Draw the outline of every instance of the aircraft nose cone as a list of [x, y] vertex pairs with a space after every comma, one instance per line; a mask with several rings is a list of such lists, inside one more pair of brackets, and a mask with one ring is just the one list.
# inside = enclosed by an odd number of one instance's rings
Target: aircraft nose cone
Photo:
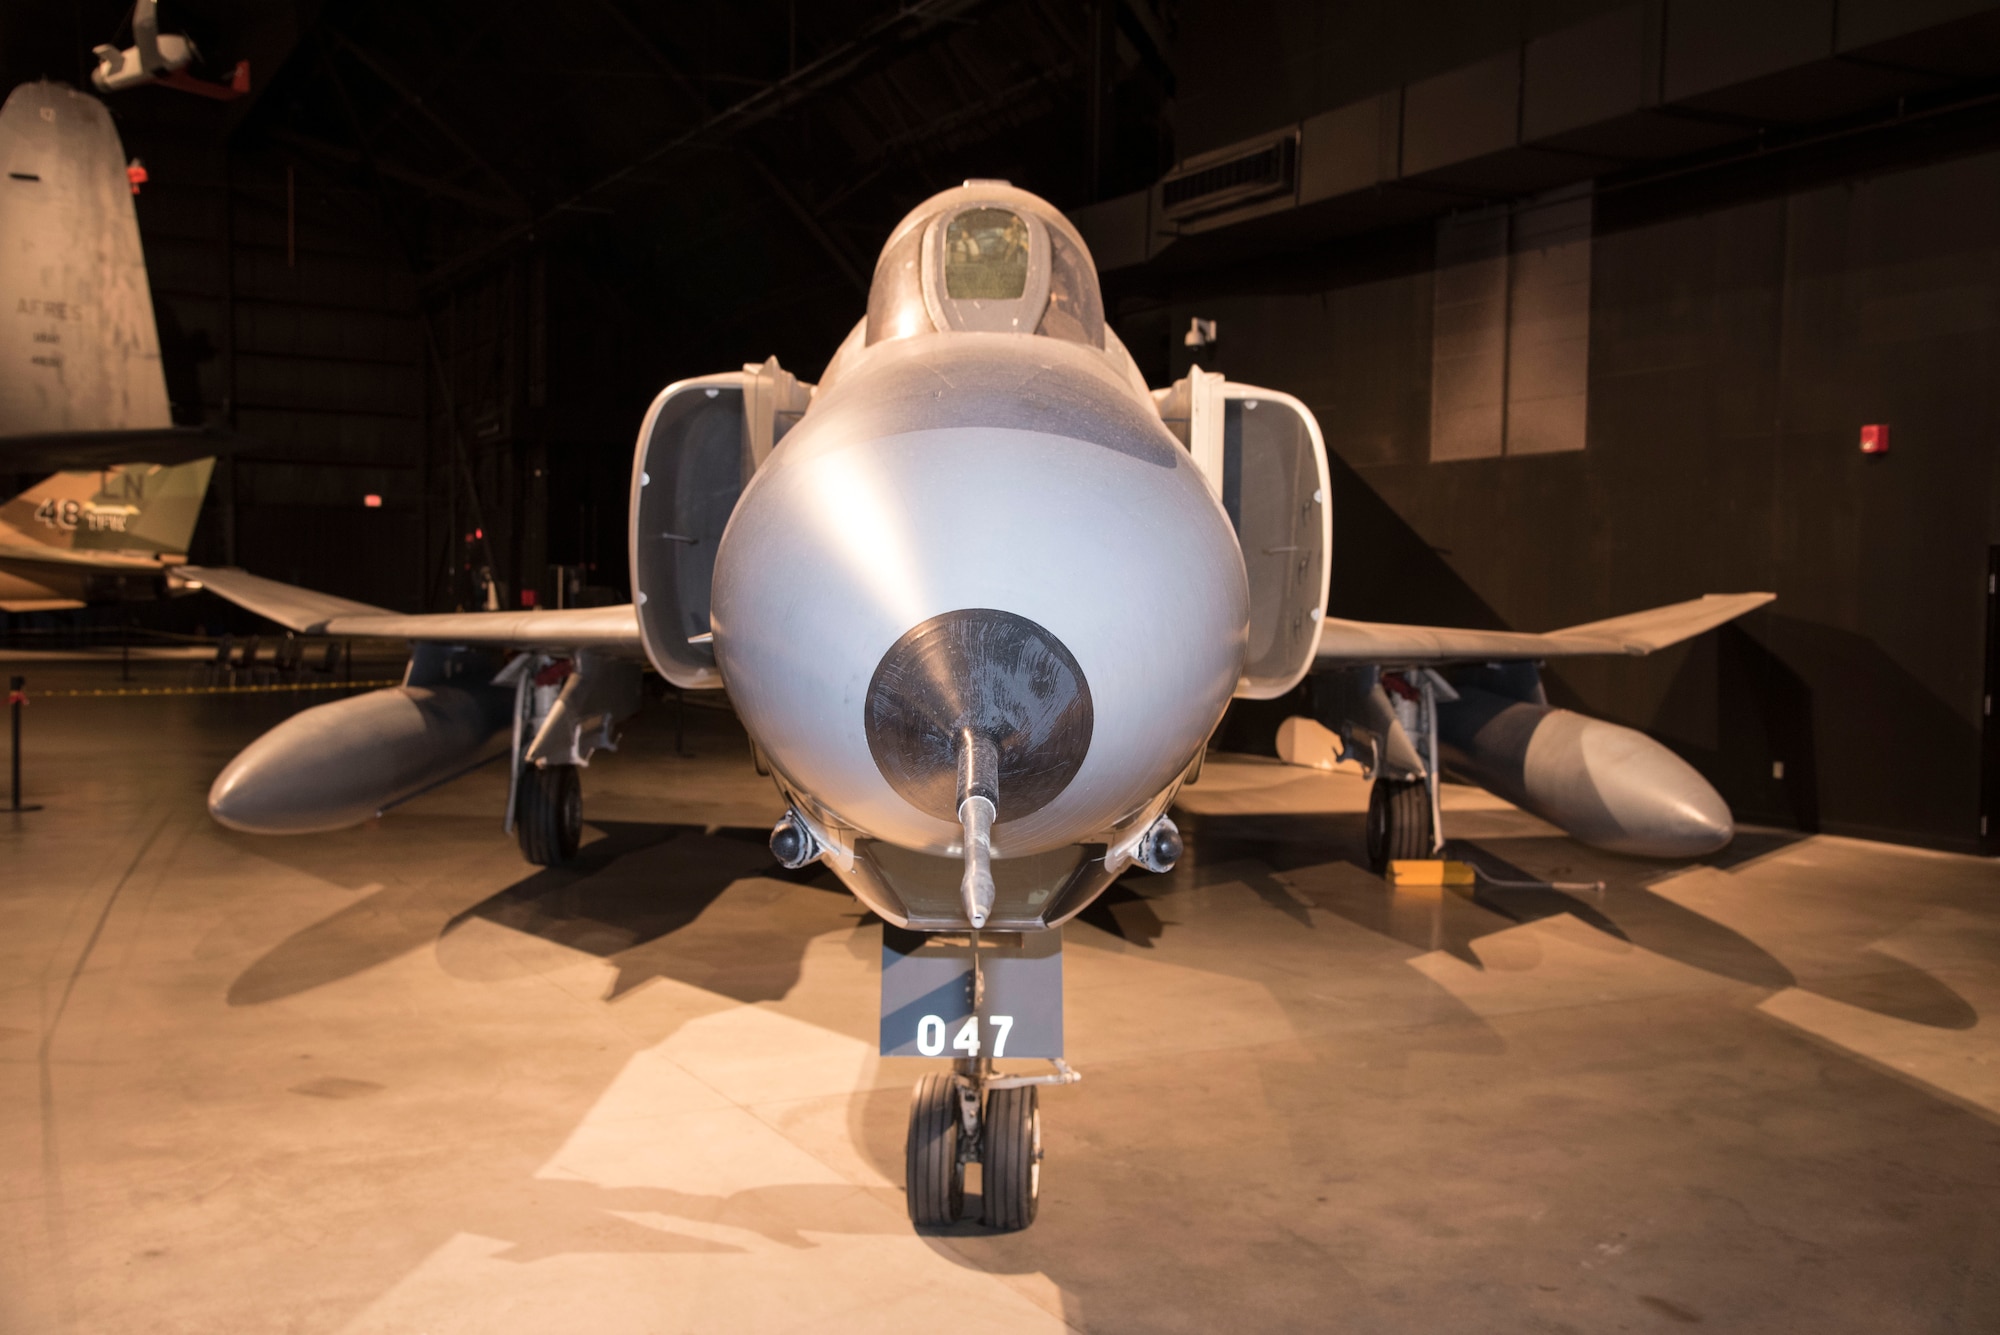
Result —
[[743, 493], [715, 555], [711, 618], [716, 656], [736, 710], [782, 784], [846, 831], [904, 849], [955, 857], [964, 835], [955, 815], [959, 729], [970, 725], [993, 742], [999, 757], [994, 857], [1026, 857], [1101, 838], [1184, 772], [1216, 724], [1244, 668], [1249, 602], [1242, 559], [1228, 517], [1187, 454], [1133, 396], [1066, 343], [1032, 338], [880, 353], [894, 362], [839, 385], [764, 463]]
[[960, 737], [968, 729], [993, 741], [998, 752], [997, 821], [1002, 824], [1041, 810], [1071, 783], [1089, 751], [1095, 713], [1089, 685], [1073, 654], [1051, 632], [1019, 615], [992, 609], [963, 609], [932, 617], [903, 635], [881, 660], [870, 683], [865, 708], [867, 739], [877, 767], [895, 790], [918, 809], [942, 821], [957, 821]]

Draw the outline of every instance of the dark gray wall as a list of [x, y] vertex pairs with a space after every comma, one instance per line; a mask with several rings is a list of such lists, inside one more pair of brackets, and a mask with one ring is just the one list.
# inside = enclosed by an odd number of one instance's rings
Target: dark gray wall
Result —
[[[137, 207], [176, 420], [234, 425], [241, 448], [219, 466], [192, 554], [197, 561], [232, 561], [260, 574], [390, 607], [416, 609], [421, 590], [412, 576], [421, 560], [425, 382], [414, 283], [378, 224], [368, 194], [300, 172], [288, 190], [285, 167], [272, 161], [179, 142], [138, 122], [126, 128], [127, 152], [144, 155], [151, 174]], [[363, 505], [369, 493], [383, 498], [379, 509]]]
[[1360, 3], [1297, 4], [1295, 0], [1203, 0], [1185, 5], [1180, 14], [1179, 90], [1176, 105], [1177, 150], [1182, 157], [1192, 156], [1409, 82], [1456, 69], [1527, 39], [1557, 30], [1599, 13], [1632, 5], [1634, 0], [1371, 0]]
[[[1299, 393], [1321, 418], [1336, 471], [1335, 614], [1547, 629], [1715, 591], [1771, 589], [1776, 606], [1720, 633], [1642, 661], [1568, 663], [1551, 675], [1559, 699], [1661, 736], [1716, 781], [1742, 819], [1966, 849], [1977, 845], [1988, 547], [2000, 543], [2000, 153], [1991, 153], [1700, 207], [1668, 188], [1601, 198], [1594, 246], [1588, 449], [1574, 455], [1427, 463], [1432, 254], [1427, 227], [1184, 285], [1164, 307], [1129, 317], [1120, 325], [1155, 374], [1181, 374], [1191, 355], [1175, 337], [1193, 314], [1220, 320], [1222, 341], [1201, 358], [1236, 379]], [[1892, 452], [1868, 459], [1857, 448], [1860, 425], [1891, 423]]]

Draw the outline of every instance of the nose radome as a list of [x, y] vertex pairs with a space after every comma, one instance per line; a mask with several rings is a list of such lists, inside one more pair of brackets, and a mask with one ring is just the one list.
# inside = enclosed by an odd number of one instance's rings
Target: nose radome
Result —
[[[857, 837], [935, 856], [957, 856], [966, 841], [954, 804], [961, 718], [995, 747], [993, 857], [1005, 862], [1097, 840], [1183, 773], [1224, 709], [1240, 677], [1247, 643], [1248, 591], [1241, 556], [1227, 515], [1187, 456], [1127, 390], [1082, 363], [1082, 350], [1054, 340], [958, 334], [931, 347], [918, 338], [888, 345], [820, 402], [750, 479], [715, 553], [711, 616], [717, 662], [741, 718], [781, 783]], [[1162, 625], [1176, 631], [1172, 652], [1160, 651]]]
[[997, 609], [969, 608], [935, 615], [904, 633], [884, 655], [872, 675], [864, 706], [867, 741], [875, 764], [892, 788], [915, 808], [941, 820], [957, 823], [961, 739], [969, 732], [991, 741], [998, 754], [997, 824], [1035, 813], [1059, 796], [1079, 771], [1089, 750], [1095, 718], [1089, 685], [1074, 655], [1054, 634], [1027, 618]]

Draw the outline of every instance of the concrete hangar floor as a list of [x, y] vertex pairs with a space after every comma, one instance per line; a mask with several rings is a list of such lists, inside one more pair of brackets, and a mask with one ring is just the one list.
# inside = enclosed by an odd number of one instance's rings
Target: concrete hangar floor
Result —
[[[236, 749], [299, 703], [299, 697], [73, 698], [46, 693], [115, 679], [116, 666], [33, 662], [26, 765], [37, 812], [0, 821], [0, 1331], [198, 1332], [1036, 1330], [1645, 1331], [2000, 1331], [2000, 886], [1993, 863], [1850, 841], [1751, 831], [1709, 864], [1673, 867], [1596, 855], [1469, 789], [1447, 802], [1464, 853], [1525, 877], [1608, 882], [1602, 895], [1531, 889], [1412, 897], [1363, 871], [1360, 780], [1248, 760], [1215, 759], [1182, 808], [1191, 853], [1169, 877], [1131, 876], [1068, 932], [1068, 1042], [1085, 1081], [1044, 1100], [1048, 1157], [1040, 1220], [1021, 1234], [912, 1230], [900, 1190], [908, 1089], [925, 1065], [874, 1055], [879, 927], [827, 876], [777, 873], [763, 844], [778, 808], [727, 714], [689, 709], [685, 757], [665, 707], [585, 777], [592, 841], [574, 870], [531, 873], [497, 826], [505, 775], [492, 767], [360, 829], [289, 840], [234, 835], [205, 817], [206, 785]], [[185, 682], [186, 662], [139, 662], [140, 684]]]

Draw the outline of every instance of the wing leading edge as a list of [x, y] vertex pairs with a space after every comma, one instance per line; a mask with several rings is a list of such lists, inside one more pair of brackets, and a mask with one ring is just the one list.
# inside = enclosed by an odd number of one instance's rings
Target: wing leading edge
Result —
[[1711, 594], [1679, 603], [1541, 634], [1372, 623], [1327, 618], [1322, 626], [1316, 658], [1318, 666], [1353, 664], [1415, 665], [1532, 660], [1585, 655], [1644, 655], [1712, 629], [1775, 599], [1772, 593]]
[[466, 645], [563, 650], [593, 650], [643, 662], [645, 658], [633, 606], [531, 611], [404, 614], [274, 581], [237, 569], [186, 566], [172, 571], [172, 579], [185, 587], [204, 588], [240, 606], [301, 633], [443, 642]]

